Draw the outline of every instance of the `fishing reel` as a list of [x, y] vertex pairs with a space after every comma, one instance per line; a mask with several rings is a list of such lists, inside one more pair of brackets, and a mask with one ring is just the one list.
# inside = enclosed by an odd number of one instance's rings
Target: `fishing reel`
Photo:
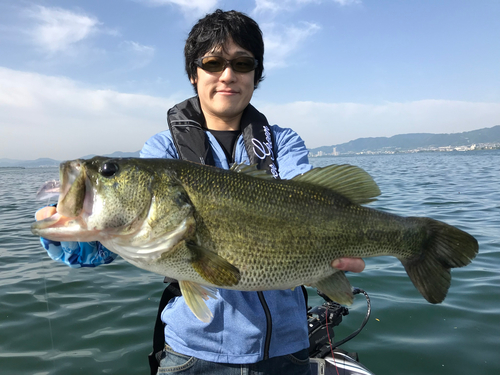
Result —
[[326, 300], [322, 305], [311, 308], [308, 312], [308, 327], [310, 347], [309, 348], [309, 356], [323, 358], [330, 350], [329, 342], [334, 342], [334, 327], [338, 326], [342, 321], [342, 317], [349, 314], [349, 309], [331, 300], [325, 295], [318, 290], [318, 294]]
[[338, 326], [342, 321], [343, 316], [349, 315], [349, 309], [335, 302], [318, 290], [318, 294], [326, 301], [322, 305], [311, 308], [308, 312], [308, 327], [310, 347], [309, 348], [309, 356], [312, 358], [323, 358], [329, 354], [333, 348], [337, 348], [357, 335], [366, 324], [371, 313], [371, 305], [370, 300], [367, 294], [364, 290], [357, 288], [353, 288], [353, 294], [364, 294], [367, 301], [367, 313], [359, 329], [340, 341], [334, 341], [334, 327]]

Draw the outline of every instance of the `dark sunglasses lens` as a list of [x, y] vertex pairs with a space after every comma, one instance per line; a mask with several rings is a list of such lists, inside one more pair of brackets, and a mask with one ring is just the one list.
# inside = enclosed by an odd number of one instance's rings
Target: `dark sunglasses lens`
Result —
[[234, 70], [238, 72], [242, 72], [244, 73], [249, 72], [255, 69], [255, 59], [254, 59], [250, 57], [241, 57], [231, 60], [231, 65]]
[[[225, 69], [226, 65], [226, 61], [224, 58], [217, 56], [209, 56], [201, 59], [201, 68], [207, 71], [212, 72], [221, 72]], [[250, 57], [238, 57], [240, 58], [233, 59], [230, 63], [233, 70], [237, 72], [246, 73], [251, 71], [255, 69], [257, 64], [255, 59]]]
[[225, 60], [220, 57], [212, 56], [210, 57], [206, 57], [201, 59], [201, 68], [207, 71], [212, 72], [221, 72], [224, 68], [225, 64]]

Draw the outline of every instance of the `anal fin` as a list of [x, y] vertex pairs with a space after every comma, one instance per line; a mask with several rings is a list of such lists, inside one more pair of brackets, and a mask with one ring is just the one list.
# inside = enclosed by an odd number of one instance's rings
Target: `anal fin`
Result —
[[316, 288], [328, 296], [332, 300], [338, 303], [346, 305], [351, 305], [353, 301], [353, 297], [352, 288], [350, 283], [345, 275], [344, 271], [338, 271], [333, 274], [311, 285]]
[[182, 295], [184, 298], [186, 303], [195, 316], [202, 322], [208, 323], [212, 320], [213, 316], [210, 310], [205, 302], [210, 297], [217, 299], [216, 293], [217, 293], [216, 288], [201, 285], [193, 282], [187, 281], [179, 281], [179, 285], [181, 290]]

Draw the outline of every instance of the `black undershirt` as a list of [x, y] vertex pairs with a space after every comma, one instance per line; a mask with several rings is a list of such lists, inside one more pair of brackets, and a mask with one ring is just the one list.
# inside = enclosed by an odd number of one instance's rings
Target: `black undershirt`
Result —
[[226, 156], [227, 160], [229, 164], [234, 163], [234, 159], [233, 157], [235, 144], [237, 139], [241, 132], [240, 130], [209, 130], [210, 132], [216, 139], [221, 146]]

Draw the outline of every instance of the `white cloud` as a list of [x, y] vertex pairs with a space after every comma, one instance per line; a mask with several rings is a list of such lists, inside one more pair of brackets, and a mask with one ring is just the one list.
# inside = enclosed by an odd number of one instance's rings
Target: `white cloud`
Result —
[[[327, 2], [333, 0], [260, 0], [256, 0], [256, 5], [252, 13], [255, 14], [276, 14], [283, 11], [295, 11], [301, 7], [310, 3], [319, 4]], [[334, 0], [332, 1], [342, 6], [347, 6], [361, 3], [361, 0]]]
[[139, 43], [132, 41], [123, 41], [120, 46], [123, 52], [127, 55], [126, 58], [127, 63], [125, 69], [127, 70], [138, 69], [148, 65], [153, 59], [156, 51], [154, 47], [150, 46], [142, 45]]
[[287, 66], [286, 59], [303, 45], [307, 38], [316, 33], [321, 27], [313, 23], [302, 22], [297, 26], [287, 26], [271, 23], [263, 24], [262, 28], [264, 36], [265, 48], [265, 68], [270, 69]]
[[154, 54], [155, 48], [150, 46], [142, 45], [139, 43], [132, 41], [126, 41], [122, 43], [130, 50], [136, 52], [140, 54], [144, 54], [149, 55]]
[[302, 136], [308, 148], [338, 144], [365, 137], [388, 137], [399, 134], [416, 133], [455, 133], [500, 125], [500, 103], [488, 103], [442, 100], [420, 100], [406, 103], [388, 103], [379, 105], [350, 103], [330, 103], [298, 102], [279, 105], [268, 104], [258, 105], [259, 110], [263, 112], [271, 123], [275, 123], [281, 126], [292, 128]]
[[337, 3], [342, 6], [346, 6], [358, 4], [360, 4], [363, 2], [360, 0], [332, 0], [336, 3]]
[[178, 6], [183, 13], [190, 18], [197, 18], [203, 16], [213, 10], [217, 6], [218, 0], [136, 0], [137, 2], [150, 5], [157, 6], [171, 5]]
[[286, 1], [264, 0], [256, 0], [256, 5], [252, 13], [254, 14], [265, 13], [276, 13], [281, 10], [284, 9], [284, 4], [288, 2]]
[[146, 140], [154, 134], [166, 128], [165, 118], [166, 112], [172, 105], [185, 98], [165, 98], [123, 93], [110, 90], [93, 89], [66, 78], [17, 71], [0, 67], [0, 156], [15, 159], [32, 159], [40, 157], [50, 157], [58, 160], [75, 158], [88, 154], [102, 154], [117, 151], [138, 151]]
[[94, 17], [60, 8], [50, 8], [38, 5], [26, 10], [25, 14], [34, 21], [34, 25], [30, 30], [30, 35], [34, 43], [43, 49], [51, 53], [65, 51], [73, 45], [82, 41], [95, 34], [98, 30], [100, 24], [98, 20]]
[[261, 13], [270, 13], [275, 14], [282, 11], [293, 11], [297, 10], [300, 6], [306, 5], [310, 3], [321, 3], [321, 0], [256, 0], [256, 6], [252, 13], [256, 14]]

